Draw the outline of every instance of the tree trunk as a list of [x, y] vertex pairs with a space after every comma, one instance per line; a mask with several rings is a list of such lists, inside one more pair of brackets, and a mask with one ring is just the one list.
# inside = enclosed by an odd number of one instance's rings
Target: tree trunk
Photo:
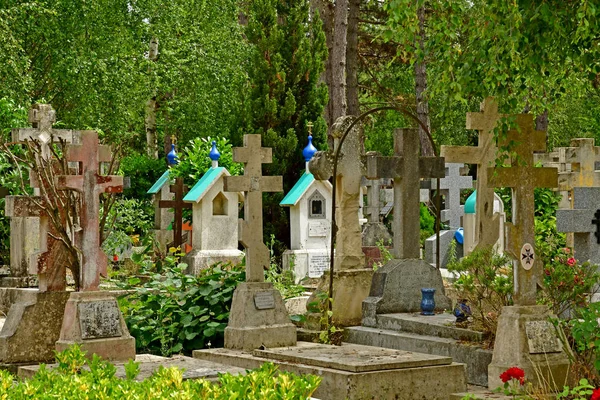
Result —
[[326, 44], [328, 51], [328, 56], [325, 65], [325, 70], [320, 78], [328, 85], [329, 100], [324, 109], [324, 117], [328, 127], [331, 127], [333, 123], [332, 114], [332, 102], [331, 100], [332, 92], [333, 72], [331, 55], [333, 51], [333, 26], [334, 20], [333, 3], [326, 0], [311, 0], [311, 7], [313, 10], [317, 9], [323, 22], [323, 29], [326, 39]]
[[[429, 117], [428, 102], [424, 95], [427, 88], [427, 83], [426, 60], [420, 60], [414, 64], [415, 74], [416, 108], [418, 120], [427, 127], [427, 131], [431, 132], [431, 126]], [[425, 5], [423, 1], [417, 10], [419, 22], [419, 27], [418, 46], [421, 51], [424, 51], [426, 37], [425, 32]], [[428, 135], [420, 124], [418, 128], [421, 147], [422, 156], [434, 156], [434, 149]]]
[[349, 115], [360, 115], [359, 104], [358, 81], [358, 30], [360, 6], [361, 0], [350, 0], [349, 3], [348, 20], [347, 35], [346, 64], [347, 101], [347, 111]]
[[333, 122], [339, 117], [347, 114], [346, 87], [346, 57], [347, 39], [348, 17], [348, 0], [337, 0], [334, 12], [334, 23], [333, 48], [330, 55], [332, 70], [332, 80], [330, 96], [331, 110], [331, 118]]
[[543, 113], [537, 116], [535, 122], [536, 126], [536, 130], [541, 131], [546, 131], [547, 133], [549, 123], [548, 112], [547, 108]]
[[[146, 104], [146, 113], [145, 124], [147, 147], [147, 153], [149, 157], [158, 158], [156, 131], [156, 109], [157, 111], [156, 92], [154, 95]], [[158, 55], [158, 39], [152, 38], [149, 49], [149, 61], [156, 62]]]

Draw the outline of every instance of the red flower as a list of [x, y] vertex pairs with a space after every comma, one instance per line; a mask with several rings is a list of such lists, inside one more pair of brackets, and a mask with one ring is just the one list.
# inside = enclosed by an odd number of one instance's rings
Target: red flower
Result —
[[113, 257], [113, 261], [115, 262], [119, 261], [119, 258], [117, 254], [114, 254]]
[[591, 397], [590, 396], [590, 400], [600, 400], [600, 388], [594, 390]]
[[517, 367], [512, 367], [504, 371], [500, 376], [500, 378], [504, 384], [512, 379], [516, 379], [519, 380], [519, 381], [522, 386], [525, 382], [524, 376], [525, 374], [524, 370]]
[[567, 264], [570, 266], [574, 266], [576, 263], [576, 259], [572, 257], [571, 257], [567, 260]]

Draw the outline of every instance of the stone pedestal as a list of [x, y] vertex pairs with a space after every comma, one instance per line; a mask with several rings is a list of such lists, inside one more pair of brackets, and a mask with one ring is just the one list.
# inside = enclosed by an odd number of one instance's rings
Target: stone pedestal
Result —
[[239, 250], [192, 250], [181, 260], [188, 265], [186, 273], [194, 275], [198, 275], [203, 270], [208, 268], [217, 263], [223, 263], [240, 264], [245, 254]]
[[18, 363], [36, 363], [53, 361], [55, 344], [59, 337], [65, 306], [69, 296], [69, 292], [40, 292], [35, 289], [14, 289], [15, 302], [11, 305], [5, 322], [0, 333], [0, 360], [3, 364]]
[[569, 361], [561, 343], [549, 318], [554, 317], [546, 306], [505, 306], [499, 317], [492, 361], [488, 368], [488, 388], [494, 388], [504, 385], [499, 377], [502, 372], [511, 367], [516, 366], [524, 370], [526, 379], [536, 384], [540, 384], [540, 376], [544, 381], [543, 386], [555, 385], [555, 390], [561, 389], [565, 385], [569, 370]]
[[362, 240], [363, 246], [377, 246], [379, 242], [383, 242], [385, 246], [391, 245], [392, 241], [392, 236], [387, 228], [384, 223], [378, 222], [368, 222], [363, 225], [362, 234]]
[[96, 354], [109, 361], [120, 361], [124, 362], [130, 359], [135, 359], [135, 340], [129, 333], [115, 298], [112, 294], [96, 291], [88, 292], [72, 292], [65, 308], [63, 322], [59, 339], [56, 343], [56, 351], [62, 351], [71, 345], [76, 343], [80, 345], [83, 350], [87, 352], [88, 357]]
[[325, 272], [329, 270], [329, 265], [330, 253], [325, 249], [301, 249], [299, 250], [286, 250], [282, 255], [282, 262], [283, 268], [293, 271], [294, 275], [294, 281], [298, 284], [307, 278], [316, 279], [320, 278]]
[[250, 351], [263, 346], [267, 348], [290, 346], [296, 345], [296, 327], [292, 324], [279, 291], [273, 288], [272, 282], [244, 282], [239, 284], [234, 293], [233, 297], [228, 326], [225, 330], [224, 341], [225, 348]]
[[31, 259], [35, 252], [39, 250], [40, 246], [40, 222], [38, 217], [22, 217], [12, 216], [10, 223], [10, 261], [10, 277], [2, 279], [0, 283], [3, 287], [32, 287], [37, 285], [37, 279], [29, 272], [37, 270], [37, 264], [30, 268]]
[[362, 326], [376, 326], [376, 315], [406, 312], [420, 312], [421, 294], [421, 288], [432, 288], [436, 289], [434, 298], [436, 311], [448, 310], [452, 308], [452, 302], [445, 294], [442, 277], [440, 271], [423, 260], [419, 259], [395, 259], [389, 261], [386, 265], [376, 271], [373, 276], [369, 295], [362, 304]]

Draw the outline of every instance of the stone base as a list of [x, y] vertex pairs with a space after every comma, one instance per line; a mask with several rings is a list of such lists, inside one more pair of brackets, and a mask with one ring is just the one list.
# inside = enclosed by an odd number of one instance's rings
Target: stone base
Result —
[[[305, 283], [311, 279], [319, 279], [329, 266], [328, 261], [330, 257], [330, 251], [322, 247], [322, 249], [314, 249], [286, 250], [282, 255], [282, 265], [285, 270], [291, 270], [294, 274], [294, 280], [296, 284]], [[311, 268], [310, 263], [312, 258], [314, 264], [312, 268]]]
[[192, 275], [198, 275], [203, 270], [208, 268], [217, 263], [225, 263], [240, 264], [244, 256], [242, 251], [236, 249], [234, 250], [193, 250], [183, 257], [182, 262], [187, 263], [188, 267], [185, 272]]
[[226, 348], [250, 351], [262, 347], [275, 347], [292, 346], [296, 344], [296, 327], [292, 324], [279, 291], [273, 288], [272, 282], [243, 282], [238, 285], [234, 292], [228, 325], [224, 333], [224, 344]]
[[15, 301], [10, 307], [6, 320], [0, 334], [0, 363], [36, 363], [54, 361], [54, 346], [59, 337], [66, 303], [69, 297], [69, 292], [49, 292], [41, 293], [35, 290], [27, 289], [14, 289], [12, 292], [15, 297]]
[[19, 277], [4, 276], [0, 278], [0, 287], [23, 288], [33, 288], [38, 286], [38, 280], [36, 275], [31, 275], [27, 276]]
[[[369, 292], [370, 283], [373, 276], [373, 269], [348, 269], [334, 272], [333, 299], [333, 321], [334, 325], [341, 327], [360, 325], [362, 316], [362, 302], [366, 299]], [[329, 286], [329, 272], [326, 272], [320, 279], [317, 289], [309, 299], [309, 303], [317, 301], [316, 293], [321, 292], [328, 292]]]
[[368, 222], [363, 225], [362, 234], [362, 240], [363, 246], [372, 246], [377, 247], [379, 242], [383, 242], [383, 245], [387, 246], [392, 244], [392, 236], [387, 228], [384, 223], [378, 222]]
[[369, 295], [362, 304], [362, 325], [373, 327], [377, 324], [376, 315], [409, 312], [420, 312], [421, 294], [421, 288], [432, 288], [436, 289], [434, 298], [436, 311], [451, 310], [452, 302], [446, 295], [440, 271], [421, 259], [395, 259], [389, 261], [385, 266], [377, 270], [373, 276]]
[[56, 350], [61, 351], [73, 344], [78, 343], [86, 353], [88, 358], [96, 354], [109, 361], [125, 361], [135, 358], [135, 339], [130, 335], [114, 296], [109, 293], [96, 291], [92, 292], [72, 292], [65, 308], [63, 322], [59, 339], [56, 343]]
[[498, 376], [507, 369], [515, 366], [524, 370], [526, 379], [535, 385], [540, 384], [540, 376], [545, 382], [544, 386], [554, 386], [556, 390], [561, 389], [566, 383], [569, 370], [569, 361], [555, 330], [548, 318], [554, 317], [546, 306], [507, 306], [503, 307], [499, 318], [492, 361], [488, 368], [488, 387], [492, 389], [504, 385]]

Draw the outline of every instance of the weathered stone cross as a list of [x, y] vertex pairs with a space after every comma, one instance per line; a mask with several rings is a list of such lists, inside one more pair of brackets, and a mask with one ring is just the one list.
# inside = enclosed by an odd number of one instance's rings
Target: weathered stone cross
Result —
[[558, 186], [558, 174], [556, 168], [534, 168], [533, 151], [544, 151], [546, 147], [546, 136], [544, 131], [534, 131], [533, 115], [529, 114], [518, 114], [516, 118], [517, 129], [509, 130], [506, 139], [506, 143], [514, 144], [512, 150], [517, 155], [511, 159], [511, 168], [488, 168], [488, 182], [491, 187], [512, 187], [512, 223], [507, 223], [508, 238], [507, 251], [517, 261], [514, 266], [514, 305], [535, 305], [537, 285], [540, 281], [542, 265], [534, 251], [535, 241], [534, 214], [535, 207], [534, 198], [534, 188], [539, 187], [553, 188]]
[[183, 234], [182, 230], [183, 224], [183, 209], [190, 209], [194, 206], [190, 203], [187, 203], [183, 201], [184, 196], [187, 191], [187, 187], [183, 184], [183, 178], [179, 177], [175, 179], [175, 184], [170, 185], [170, 191], [174, 194], [174, 198], [171, 200], [159, 200], [159, 208], [174, 208], [173, 237], [173, 243], [174, 247], [178, 247], [182, 245], [183, 241]]
[[600, 171], [595, 171], [595, 165], [596, 161], [600, 161], [600, 147], [594, 145], [594, 138], [579, 138], [571, 140], [571, 147], [565, 148], [565, 162], [572, 163], [572, 167], [571, 172], [563, 172], [559, 174], [559, 190], [571, 191], [576, 187], [596, 187], [600, 186]]
[[100, 145], [97, 132], [93, 131], [81, 131], [82, 145], [67, 145], [66, 160], [80, 163], [80, 175], [63, 175], [55, 177], [57, 189], [62, 190], [75, 190], [81, 193], [81, 204], [80, 223], [82, 230], [82, 260], [80, 278], [81, 291], [91, 291], [98, 290], [100, 275], [106, 276], [107, 262], [107, 257], [100, 248], [99, 216], [100, 206], [100, 201], [99, 197], [101, 193], [116, 193], [122, 191], [123, 181], [121, 176], [99, 176], [100, 162], [111, 162], [111, 152], [108, 146]]
[[499, 217], [494, 215], [493, 207], [494, 199], [494, 188], [489, 186], [487, 168], [494, 165], [497, 149], [493, 131], [502, 115], [498, 113], [498, 105], [492, 97], [485, 99], [481, 105], [481, 113], [467, 113], [466, 128], [479, 130], [478, 147], [452, 146], [441, 146], [440, 154], [448, 163], [464, 163], [477, 165], [477, 181], [476, 224], [475, 228], [476, 240], [476, 247], [485, 247], [494, 245], [498, 241], [500, 222]]
[[419, 238], [420, 227], [419, 218], [419, 202], [420, 178], [441, 178], [445, 175], [444, 159], [440, 157], [427, 157], [419, 156], [420, 144], [417, 130], [412, 128], [394, 130], [394, 157], [384, 157], [370, 154], [366, 156], [366, 175], [368, 179], [383, 178], [394, 178], [394, 192], [393, 247], [394, 257], [400, 259], [420, 259], [419, 251], [420, 247]]
[[367, 193], [367, 199], [368, 203], [366, 208], [366, 212], [369, 217], [369, 223], [380, 223], [380, 212], [381, 208], [380, 203], [380, 179], [366, 179]]
[[269, 265], [269, 251], [263, 240], [263, 217], [262, 200], [263, 192], [283, 192], [283, 180], [281, 176], [262, 176], [262, 164], [272, 162], [272, 149], [261, 147], [261, 135], [257, 134], [244, 135], [244, 147], [233, 148], [233, 161], [244, 163], [244, 176], [228, 176], [224, 178], [224, 190], [228, 192], [245, 192], [244, 211], [244, 219], [240, 221], [239, 226], [240, 241], [246, 251], [246, 282], [264, 282], [264, 271]]
[[[446, 163], [446, 173], [444, 178], [440, 179], [440, 189], [445, 195], [445, 209], [441, 210], [440, 216], [442, 222], [446, 222], [450, 225], [450, 229], [456, 229], [462, 226], [461, 222], [461, 218], [464, 214], [464, 207], [460, 203], [460, 195], [462, 189], [471, 189], [473, 186], [473, 180], [471, 176], [462, 176], [460, 170], [465, 165], [461, 163]], [[432, 179], [431, 185], [434, 189], [436, 186], [436, 179]]]

